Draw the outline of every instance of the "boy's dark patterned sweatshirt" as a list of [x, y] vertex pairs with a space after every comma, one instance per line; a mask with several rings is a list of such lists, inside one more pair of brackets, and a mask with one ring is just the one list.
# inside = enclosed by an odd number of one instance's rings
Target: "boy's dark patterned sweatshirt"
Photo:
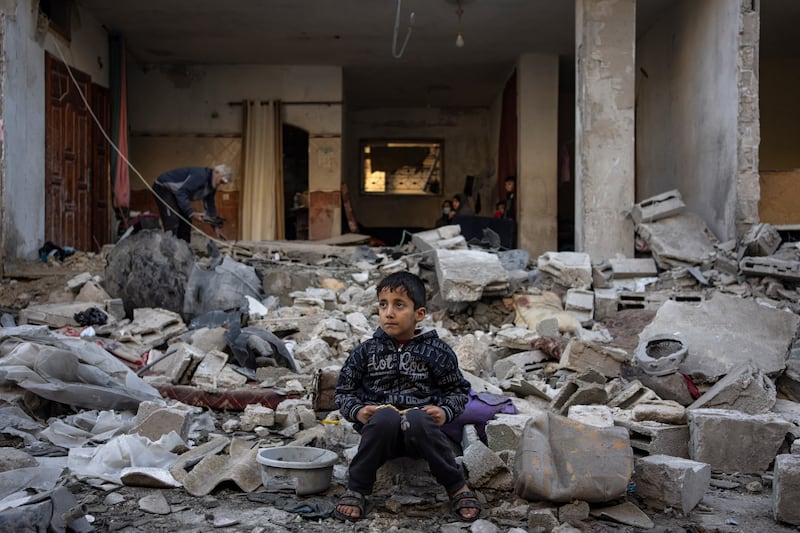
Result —
[[351, 353], [341, 369], [335, 393], [335, 402], [342, 415], [358, 429], [363, 425], [354, 418], [358, 410], [366, 405], [378, 405], [389, 404], [401, 410], [408, 408], [432, 405], [443, 408], [448, 423], [462, 413], [467, 402], [470, 385], [459, 369], [456, 354], [432, 329], [419, 333], [402, 345], [378, 327], [372, 338], [357, 346]]

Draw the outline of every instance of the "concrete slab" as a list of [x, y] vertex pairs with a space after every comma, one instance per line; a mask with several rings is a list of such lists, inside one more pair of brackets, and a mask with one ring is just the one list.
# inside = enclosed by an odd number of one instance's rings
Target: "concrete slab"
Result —
[[735, 368], [688, 407], [688, 409], [707, 408], [732, 409], [751, 414], [759, 414], [768, 412], [775, 404], [777, 392], [775, 384], [759, 369], [753, 363], [746, 363]]
[[717, 240], [705, 223], [700, 217], [692, 213], [686, 213], [647, 223], [643, 223], [637, 226], [637, 233], [647, 242], [658, 265], [662, 268], [668, 270], [675, 267], [700, 265], [711, 262], [714, 257], [714, 244]]
[[798, 503], [800, 499], [800, 456], [796, 455], [783, 454], [777, 456], [775, 460], [773, 487], [773, 511], [775, 520], [795, 525], [800, 525], [800, 507]]
[[698, 304], [668, 301], [659, 309], [653, 321], [640, 334], [640, 339], [647, 339], [659, 334], [676, 334], [687, 344], [688, 352], [680, 366], [680, 371], [699, 381], [715, 381], [739, 365], [750, 362], [767, 374], [773, 375], [783, 371], [789, 347], [800, 325], [800, 316], [759, 305], [754, 300], [740, 298], [717, 292], [712, 297]]
[[434, 256], [437, 276], [442, 297], [446, 302], [465, 302], [476, 301], [482, 298], [485, 293], [501, 294], [508, 289], [508, 275], [496, 255], [476, 250], [447, 250], [437, 249]]
[[690, 460], [664, 455], [652, 455], [635, 460], [635, 472], [633, 478], [636, 488], [636, 493], [645, 500], [648, 506], [659, 510], [663, 510], [669, 507], [679, 510], [685, 515], [695, 507], [701, 500], [710, 483], [711, 469], [708, 464]]
[[537, 258], [537, 267], [540, 271], [551, 275], [557, 282], [566, 287], [587, 289], [592, 285], [592, 268], [590, 256], [588, 254], [580, 252], [546, 252]]

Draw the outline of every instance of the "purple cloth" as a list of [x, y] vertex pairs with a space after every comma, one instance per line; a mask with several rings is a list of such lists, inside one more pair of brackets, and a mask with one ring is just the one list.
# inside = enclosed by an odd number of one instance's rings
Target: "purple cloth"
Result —
[[509, 414], [516, 414], [517, 410], [510, 398], [485, 392], [478, 393], [470, 389], [466, 406], [462, 414], [452, 421], [441, 426], [441, 430], [454, 441], [461, 442], [463, 427], [473, 423], [476, 427], [479, 438], [486, 444], [485, 424], [498, 413]]

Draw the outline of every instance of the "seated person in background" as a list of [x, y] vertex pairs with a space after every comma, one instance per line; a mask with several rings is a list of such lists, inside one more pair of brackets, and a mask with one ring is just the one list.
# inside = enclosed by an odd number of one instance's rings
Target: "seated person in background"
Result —
[[469, 205], [466, 197], [461, 193], [457, 193], [452, 200], [452, 204], [453, 208], [451, 211], [451, 219], [456, 216], [462, 216], [473, 215], [475, 214], [473, 210]]
[[451, 211], [452, 213], [452, 202], [449, 200], [443, 200], [442, 205], [441, 215], [436, 222], [435, 227], [440, 227], [449, 224], [450, 216]]
[[502, 218], [504, 217], [505, 207], [505, 203], [504, 201], [500, 201], [496, 203], [496, 210], [493, 216], [493, 218]]
[[476, 495], [467, 485], [461, 468], [456, 462], [453, 451], [441, 426], [459, 416], [467, 404], [470, 385], [459, 369], [457, 355], [438, 335], [435, 329], [422, 329], [417, 326], [426, 316], [426, 293], [422, 279], [408, 272], [396, 272], [382, 279], [376, 287], [380, 326], [370, 339], [359, 345], [351, 352], [340, 372], [334, 398], [342, 417], [353, 423], [361, 438], [357, 453], [350, 464], [347, 487], [333, 513], [338, 519], [354, 521], [363, 518], [366, 510], [366, 496], [371, 494], [378, 469], [389, 460], [399, 457], [423, 458], [428, 462], [432, 474], [445, 489], [450, 498], [453, 512], [460, 520], [473, 521], [480, 517], [481, 505]]

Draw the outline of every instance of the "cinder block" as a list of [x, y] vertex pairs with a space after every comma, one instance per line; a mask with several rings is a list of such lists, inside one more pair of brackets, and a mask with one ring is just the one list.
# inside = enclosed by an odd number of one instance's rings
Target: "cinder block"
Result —
[[800, 499], [800, 456], [787, 454], [777, 455], [775, 461], [773, 487], [773, 510], [775, 520], [795, 525], [800, 525], [800, 507], [798, 503]]
[[793, 424], [772, 413], [756, 415], [750, 415], [738, 411], [718, 409], [688, 409], [689, 433], [689, 455], [691, 459], [710, 464], [713, 470], [728, 473], [760, 474], [766, 471], [783, 443], [786, 435]]
[[498, 454], [493, 451], [481, 442], [479, 441], [471, 444], [464, 450], [463, 457], [463, 463], [468, 473], [469, 483], [472, 487], [485, 487], [492, 479], [501, 474], [510, 472], [508, 467]]
[[688, 444], [689, 440], [689, 425], [675, 425], [649, 421], [638, 422], [625, 418], [615, 418], [615, 424], [628, 429], [632, 448], [640, 454], [653, 455], [666, 455], [683, 458], [689, 458]]
[[616, 290], [612, 289], [596, 289], [594, 291], [594, 298], [595, 320], [604, 320], [617, 312], [619, 304], [619, 296]]
[[655, 262], [652, 258], [613, 258], [609, 260], [612, 270], [614, 279], [620, 279], [644, 277], [653, 277], [658, 275], [658, 271]]
[[783, 260], [770, 257], [744, 257], [739, 263], [740, 270], [743, 274], [753, 276], [773, 276], [778, 278], [796, 281], [800, 280], [800, 262]]
[[636, 492], [650, 507], [660, 510], [670, 507], [681, 511], [684, 515], [691, 511], [700, 501], [708, 488], [711, 476], [711, 468], [708, 464], [681, 458], [673, 457], [666, 455], [652, 455], [635, 460], [635, 472], [633, 478], [636, 488]]
[[620, 392], [613, 397], [607, 404], [610, 408], [619, 407], [623, 409], [630, 409], [639, 402], [647, 400], [655, 400], [660, 399], [653, 391], [647, 388], [637, 380], [631, 382]]
[[581, 323], [581, 325], [586, 326], [592, 323], [594, 315], [594, 296], [593, 291], [584, 289], [568, 289], [565, 298], [565, 305], [564, 310], [576, 317]]
[[632, 210], [631, 214], [633, 219], [636, 224], [655, 221], [664, 218], [680, 213], [684, 210], [685, 206], [679, 191], [675, 190], [671, 190], [654, 196], [637, 203]]
[[779, 248], [781, 241], [781, 237], [777, 229], [769, 223], [759, 223], [752, 226], [745, 234], [742, 239], [742, 244], [748, 256], [768, 256], [773, 254]]

